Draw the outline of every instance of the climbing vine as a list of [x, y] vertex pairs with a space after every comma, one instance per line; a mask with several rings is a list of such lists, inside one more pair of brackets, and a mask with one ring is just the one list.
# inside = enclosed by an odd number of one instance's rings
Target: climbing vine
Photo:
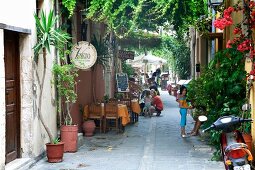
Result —
[[206, 14], [206, 2], [203, 0], [175, 0], [171, 1], [165, 0], [158, 1], [154, 0], [114, 0], [116, 1], [108, 0], [91, 0], [88, 9], [86, 13], [87, 18], [97, 21], [105, 22], [117, 35], [122, 37], [127, 35], [132, 32], [141, 29], [154, 30], [168, 22], [173, 25], [175, 30], [180, 33], [186, 31], [193, 20], [199, 18], [200, 15]]
[[67, 9], [69, 12], [69, 16], [70, 18], [73, 14], [73, 12], [75, 8], [76, 4], [76, 0], [62, 0], [62, 4], [66, 9], [67, 7]]

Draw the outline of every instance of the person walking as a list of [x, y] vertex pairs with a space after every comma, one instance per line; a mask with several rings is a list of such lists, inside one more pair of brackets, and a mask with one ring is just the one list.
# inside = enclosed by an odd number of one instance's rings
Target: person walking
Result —
[[182, 137], [186, 137], [185, 127], [186, 125], [187, 109], [192, 109], [192, 106], [189, 106], [186, 100], [187, 94], [187, 88], [185, 86], [181, 86], [180, 89], [180, 93], [177, 98], [177, 101], [179, 104], [181, 118], [180, 122], [181, 130], [181, 135]]
[[163, 103], [160, 97], [154, 89], [151, 89], [152, 103], [151, 109], [150, 110], [151, 114], [155, 113], [155, 112], [157, 113], [156, 116], [160, 116], [161, 112], [163, 109]]

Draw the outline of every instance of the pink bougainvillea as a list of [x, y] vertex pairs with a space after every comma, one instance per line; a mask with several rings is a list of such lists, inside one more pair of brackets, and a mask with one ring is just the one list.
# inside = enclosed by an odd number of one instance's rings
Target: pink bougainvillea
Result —
[[[238, 51], [246, 53], [250, 53], [250, 57], [253, 58], [254, 54], [254, 45], [251, 37], [251, 33], [252, 29], [255, 29], [255, 11], [254, 6], [255, 8], [255, 2], [251, 1], [248, 5], [243, 7], [241, 4], [237, 4], [233, 7], [228, 7], [228, 8], [224, 10], [222, 17], [219, 18], [214, 21], [214, 26], [222, 30], [229, 26], [233, 25], [233, 20], [231, 16], [232, 13], [235, 12], [242, 11], [244, 15], [244, 19], [240, 23], [236, 24], [235, 29], [234, 27], [233, 34], [237, 36], [232, 40], [228, 40], [227, 45], [226, 43], [226, 48], [231, 48], [236, 47]], [[241, 27], [241, 25], [246, 25], [248, 30], [249, 31], [243, 32], [243, 31]]]

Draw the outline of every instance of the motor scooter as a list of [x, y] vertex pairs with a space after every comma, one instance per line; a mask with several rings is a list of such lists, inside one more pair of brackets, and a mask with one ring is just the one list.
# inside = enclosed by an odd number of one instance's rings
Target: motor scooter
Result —
[[[253, 157], [246, 144], [242, 136], [241, 132], [236, 129], [243, 123], [252, 121], [252, 119], [246, 119], [234, 116], [230, 115], [232, 116], [224, 116], [219, 118], [209, 127], [203, 130], [202, 132], [205, 132], [209, 130], [213, 130], [222, 131], [220, 138], [221, 150], [222, 155], [226, 170], [251, 170], [251, 163], [253, 159]], [[200, 121], [204, 121], [208, 119], [202, 115], [199, 119]]]

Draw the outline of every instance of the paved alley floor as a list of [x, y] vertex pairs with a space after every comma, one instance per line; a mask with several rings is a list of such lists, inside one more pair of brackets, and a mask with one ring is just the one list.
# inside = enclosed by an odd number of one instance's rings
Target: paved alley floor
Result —
[[[222, 162], [210, 161], [213, 152], [211, 147], [205, 144], [201, 138], [197, 136], [182, 138], [180, 135], [180, 129], [179, 124], [180, 118], [178, 106], [174, 97], [169, 95], [166, 91], [161, 91], [161, 97], [164, 103], [164, 110], [160, 117], [153, 116], [152, 118], [147, 118], [140, 116], [138, 123], [128, 125], [124, 133], [117, 135], [115, 131], [104, 134], [96, 134], [92, 137], [86, 137], [84, 145], [80, 147], [76, 153], [65, 153], [63, 162], [59, 163], [48, 163], [46, 158], [42, 159], [31, 168], [33, 170], [224, 170], [223, 164]], [[188, 115], [187, 132], [191, 130], [194, 124], [192, 118]]]

